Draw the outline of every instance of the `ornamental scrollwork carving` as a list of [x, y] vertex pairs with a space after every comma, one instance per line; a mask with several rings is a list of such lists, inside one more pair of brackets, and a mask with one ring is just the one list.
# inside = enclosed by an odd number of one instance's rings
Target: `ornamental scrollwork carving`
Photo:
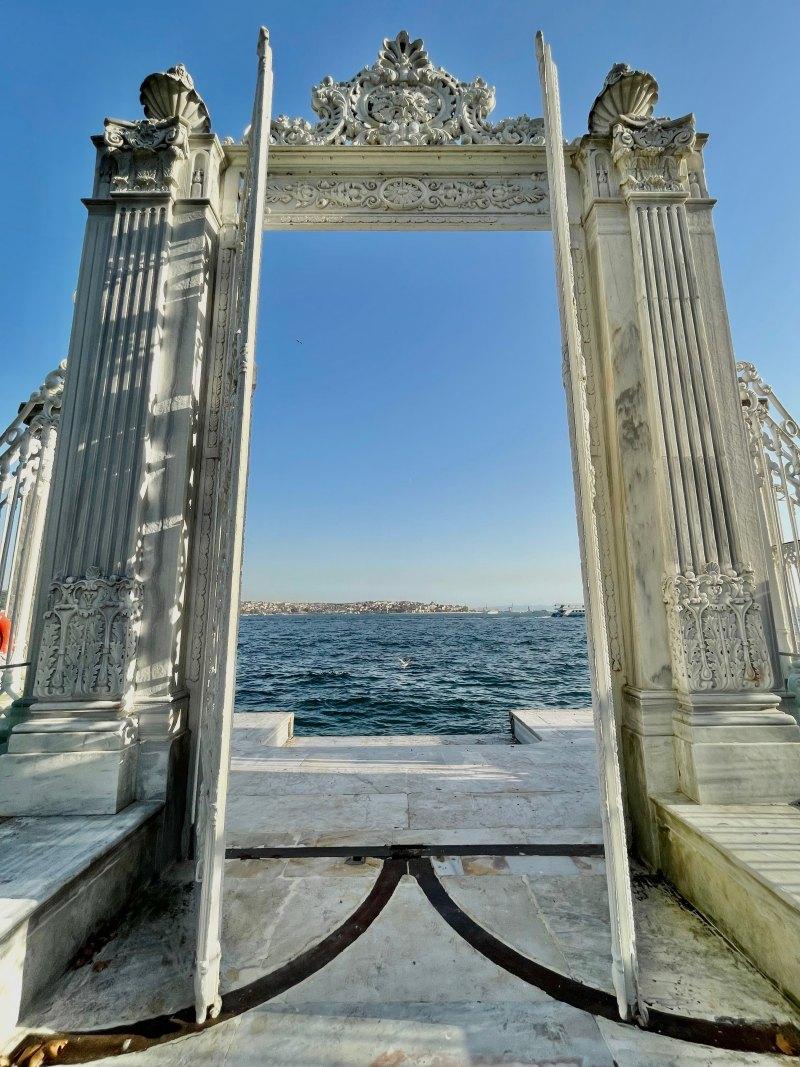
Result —
[[622, 117], [612, 128], [612, 157], [620, 175], [620, 184], [626, 192], [683, 192], [687, 190], [688, 176], [686, 160], [695, 147], [695, 118], [691, 114], [678, 119], [662, 118], [650, 119], [640, 124]]
[[56, 580], [51, 584], [49, 605], [45, 617], [33, 691], [39, 700], [80, 697], [97, 700], [122, 700], [131, 683], [142, 604], [142, 585], [131, 576], [103, 576], [97, 568], [90, 568], [85, 577]]
[[469, 178], [447, 179], [395, 176], [382, 178], [368, 178], [278, 179], [267, 184], [266, 197], [267, 208], [276, 207], [292, 211], [360, 209], [373, 211], [422, 212], [448, 210], [484, 212], [522, 210], [538, 214], [547, 214], [546, 186], [531, 179]]
[[108, 183], [111, 192], [129, 191], [162, 192], [170, 191], [178, 182], [178, 165], [188, 157], [188, 127], [178, 118], [157, 120], [147, 119], [130, 122], [119, 120], [105, 119], [104, 140], [107, 153], [101, 166], [108, 169]]
[[431, 63], [422, 40], [411, 40], [406, 30], [393, 39], [385, 39], [376, 63], [363, 69], [348, 81], [338, 82], [329, 76], [312, 89], [312, 107], [320, 120], [313, 125], [305, 119], [280, 116], [271, 123], [271, 144], [288, 146], [365, 145], [408, 146], [460, 144], [540, 145], [544, 143], [542, 120], [523, 115], [492, 124], [487, 119], [495, 104], [495, 89], [479, 78], [467, 84]]
[[739, 572], [711, 561], [696, 573], [692, 569], [664, 579], [664, 591], [675, 680], [679, 689], [686, 692], [761, 690], [771, 688], [772, 675], [760, 608], [755, 599], [753, 569], [746, 565]]

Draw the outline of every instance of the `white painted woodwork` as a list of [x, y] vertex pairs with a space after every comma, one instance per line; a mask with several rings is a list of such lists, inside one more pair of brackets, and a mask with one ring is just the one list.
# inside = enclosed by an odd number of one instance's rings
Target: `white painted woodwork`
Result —
[[234, 384], [230, 402], [227, 447], [219, 472], [228, 487], [214, 521], [222, 539], [211, 542], [219, 547], [211, 604], [207, 640], [216, 653], [213, 660], [207, 660], [199, 742], [199, 775], [197, 847], [200, 885], [195, 976], [195, 1004], [198, 1023], [220, 1011], [219, 983], [226, 802], [235, 689], [236, 658], [249, 453], [251, 408], [255, 369], [255, 348], [264, 203], [267, 172], [272, 91], [272, 63], [268, 32], [262, 27], [259, 38], [257, 82], [239, 233], [241, 263], [236, 286], [236, 333], [227, 337], [232, 347], [230, 368]]
[[638, 998], [636, 949], [619, 760], [604, 599], [604, 593], [594, 497], [595, 477], [591, 448], [585, 364], [575, 302], [569, 219], [557, 70], [541, 31], [535, 39], [544, 112], [558, 299], [564, 355], [564, 374], [585, 601], [590, 674], [601, 796], [601, 805], [612, 932], [612, 975], [621, 1018], [637, 1018], [644, 1013]]

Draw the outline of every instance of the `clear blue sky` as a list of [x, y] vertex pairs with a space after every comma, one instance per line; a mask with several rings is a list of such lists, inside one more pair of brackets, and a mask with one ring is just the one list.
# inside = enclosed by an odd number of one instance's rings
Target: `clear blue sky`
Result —
[[[407, 234], [267, 234], [265, 249], [244, 595], [280, 599], [435, 598], [484, 603], [542, 603], [580, 595], [549, 234]], [[696, 112], [699, 128], [712, 133], [706, 156], [737, 354], [756, 363], [793, 410], [800, 413], [798, 374], [800, 214], [796, 211], [800, 142], [795, 135], [799, 3], [675, 2], [656, 11], [639, 3], [409, 2], [154, 3], [141, 0], [134, 5], [19, 3], [4, 12], [4, 69], [0, 74], [7, 162], [0, 173], [5, 208], [0, 308], [3, 354], [0, 424], [66, 351], [92, 157], [89, 135], [102, 129], [103, 116], [136, 117], [142, 76], [183, 60], [208, 104], [217, 133], [239, 136], [250, 115], [256, 34], [260, 22], [270, 27], [275, 63], [275, 112], [310, 116], [309, 90], [326, 72], [345, 79], [375, 59], [382, 38], [404, 28], [425, 39], [433, 61], [466, 80], [479, 75], [497, 86], [496, 116], [541, 113], [531, 38], [540, 26], [551, 40], [561, 79], [565, 134], [584, 133], [588, 109], [611, 63], [623, 60], [652, 71], [662, 86], [658, 114]]]

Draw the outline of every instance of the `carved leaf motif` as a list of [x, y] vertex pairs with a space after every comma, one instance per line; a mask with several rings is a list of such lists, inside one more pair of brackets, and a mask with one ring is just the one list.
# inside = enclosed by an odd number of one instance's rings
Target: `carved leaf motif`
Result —
[[37, 697], [59, 697], [84, 696], [88, 698], [123, 699], [127, 672], [134, 660], [141, 608], [142, 589], [140, 583], [126, 576], [104, 577], [90, 573], [85, 578], [56, 581], [51, 584], [50, 608], [46, 614], [34, 688]]
[[686, 692], [720, 691], [740, 691], [748, 689], [768, 689], [773, 682], [759, 605], [754, 600], [753, 568], [743, 567], [740, 573], [732, 569], [723, 570], [712, 561], [697, 573], [690, 570], [664, 580], [664, 598], [668, 608], [668, 620], [674, 672], [679, 686]]

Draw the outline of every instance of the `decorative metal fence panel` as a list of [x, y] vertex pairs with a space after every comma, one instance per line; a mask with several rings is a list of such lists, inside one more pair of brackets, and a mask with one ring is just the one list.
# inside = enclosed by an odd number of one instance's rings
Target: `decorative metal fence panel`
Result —
[[46, 377], [42, 384], [20, 408], [15, 418], [0, 436], [0, 632], [5, 650], [0, 653], [0, 708], [21, 695], [25, 684], [31, 622], [58, 421], [60, 415], [66, 362], [64, 361]]
[[751, 363], [739, 362], [737, 368], [744, 416], [750, 432], [751, 447], [762, 508], [762, 520], [772, 609], [783, 678], [790, 690], [797, 688], [800, 681], [800, 427]]

